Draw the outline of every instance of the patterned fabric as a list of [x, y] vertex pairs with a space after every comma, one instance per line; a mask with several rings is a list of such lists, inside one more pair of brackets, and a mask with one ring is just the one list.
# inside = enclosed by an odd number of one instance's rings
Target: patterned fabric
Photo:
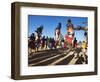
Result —
[[71, 37], [67, 35], [65, 35], [65, 39], [68, 43], [72, 43], [74, 36]]

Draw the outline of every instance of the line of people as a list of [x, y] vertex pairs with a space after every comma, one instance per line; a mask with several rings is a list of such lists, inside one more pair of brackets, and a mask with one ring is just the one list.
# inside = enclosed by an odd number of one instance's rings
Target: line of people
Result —
[[[63, 48], [67, 48], [67, 44], [68, 45], [66, 41], [64, 39], [63, 37], [61, 40], [56, 40], [53, 38], [46, 36], [48, 37], [42, 36], [44, 37], [40, 37], [40, 39], [35, 37], [37, 36], [33, 33], [32, 32], [31, 36], [30, 36], [28, 41], [29, 53], [34, 52], [40, 51], [43, 50], [52, 49]], [[77, 47], [77, 42], [76, 37], [73, 42], [74, 43], [70, 45], [74, 48]]]

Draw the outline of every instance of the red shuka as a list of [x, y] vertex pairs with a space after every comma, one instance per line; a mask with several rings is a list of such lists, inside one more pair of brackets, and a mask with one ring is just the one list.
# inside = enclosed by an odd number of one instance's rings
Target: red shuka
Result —
[[74, 37], [75, 36], [70, 37], [67, 35], [65, 35], [65, 38], [68, 43], [72, 43], [72, 41]]

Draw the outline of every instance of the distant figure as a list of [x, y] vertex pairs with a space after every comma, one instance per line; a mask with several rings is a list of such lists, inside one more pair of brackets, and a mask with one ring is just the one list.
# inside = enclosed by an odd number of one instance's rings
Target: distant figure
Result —
[[87, 51], [87, 44], [84, 40], [82, 43], [82, 52], [83, 54], [82, 55], [84, 59], [84, 61], [86, 64], [88, 60], [87, 59], [87, 53], [86, 55]]
[[64, 39], [62, 39], [61, 42], [61, 47], [64, 48], [65, 48], [64, 41]]
[[61, 31], [61, 23], [58, 23], [58, 25], [55, 30], [55, 42], [56, 48], [61, 47], [61, 40], [62, 36]]
[[48, 49], [48, 43], [49, 39], [48, 41], [48, 35], [45, 40], [45, 49]]
[[45, 36], [43, 36], [41, 40], [41, 50], [44, 50], [45, 46], [45, 39], [46, 41]]
[[34, 33], [32, 33], [29, 38], [28, 43], [28, 51], [29, 55], [34, 52], [35, 52], [35, 37]]
[[35, 44], [36, 50], [37, 52], [40, 46], [40, 36], [36, 30], [35, 32]]
[[31, 39], [29, 40], [35, 40], [35, 36], [34, 33], [32, 33], [29, 38]]
[[82, 52], [85, 54], [87, 47], [87, 45], [85, 41], [83, 41], [82, 44]]
[[54, 38], [52, 38], [51, 43], [52, 49], [57, 47], [55, 47], [55, 42]]
[[41, 40], [43, 28], [42, 24], [41, 26], [36, 29], [35, 32], [35, 41], [36, 51], [38, 51], [40, 47]]
[[48, 43], [49, 49], [52, 49], [52, 38], [49, 38], [49, 42]]
[[88, 42], [88, 32], [86, 31], [85, 30], [84, 34], [86, 42]]
[[73, 48], [77, 48], [77, 41], [75, 36], [73, 43]]
[[82, 49], [86, 49], [87, 47], [87, 45], [85, 41], [83, 41], [82, 44]]

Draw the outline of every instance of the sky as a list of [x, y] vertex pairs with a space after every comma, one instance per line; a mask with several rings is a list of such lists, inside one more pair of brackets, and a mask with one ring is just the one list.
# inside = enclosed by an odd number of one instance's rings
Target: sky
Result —
[[[43, 27], [43, 32], [42, 36], [54, 37], [55, 29], [60, 21], [61, 25], [62, 25], [61, 29], [61, 32], [64, 37], [67, 33], [66, 28], [67, 20], [70, 19], [71, 19], [72, 23], [74, 26], [75, 27], [77, 27], [79, 25], [83, 27], [87, 26], [87, 24], [83, 24], [83, 22], [88, 22], [88, 18], [86, 17], [76, 17], [62, 16], [43, 16], [39, 15], [41, 16], [37, 15], [28, 15], [28, 36], [29, 36], [33, 33], [34, 33], [37, 28], [38, 27], [42, 25], [43, 25], [44, 29]], [[84, 31], [82, 30], [78, 31], [73, 31], [75, 32], [75, 36], [78, 41], [83, 41], [85, 37], [84, 36]]]

